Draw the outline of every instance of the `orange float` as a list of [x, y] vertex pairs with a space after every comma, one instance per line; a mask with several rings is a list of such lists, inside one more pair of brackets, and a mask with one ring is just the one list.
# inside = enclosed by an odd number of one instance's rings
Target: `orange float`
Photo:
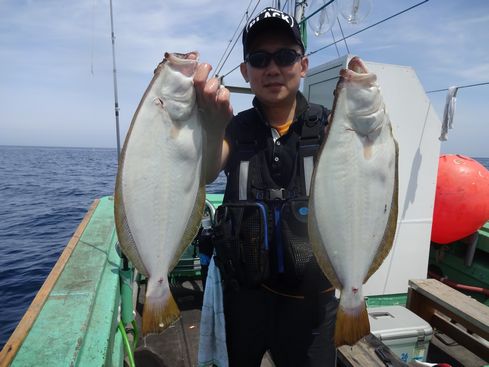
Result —
[[476, 231], [489, 220], [489, 171], [477, 161], [468, 157], [460, 155], [442, 155], [439, 160], [438, 174], [435, 198], [431, 239], [434, 243], [446, 244], [468, 236]]

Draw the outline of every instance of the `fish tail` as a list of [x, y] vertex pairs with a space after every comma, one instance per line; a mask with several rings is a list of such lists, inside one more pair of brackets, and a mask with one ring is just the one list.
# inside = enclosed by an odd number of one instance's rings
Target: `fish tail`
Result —
[[370, 328], [367, 310], [364, 302], [361, 302], [357, 307], [345, 307], [342, 303], [342, 297], [341, 297], [339, 306], [337, 311], [335, 333], [335, 343], [337, 347], [347, 344], [348, 345], [354, 345], [359, 340], [370, 333]]
[[180, 311], [172, 294], [168, 285], [166, 285], [162, 290], [161, 294], [155, 295], [146, 294], [142, 318], [142, 329], [143, 335], [154, 333], [160, 333], [180, 318]]

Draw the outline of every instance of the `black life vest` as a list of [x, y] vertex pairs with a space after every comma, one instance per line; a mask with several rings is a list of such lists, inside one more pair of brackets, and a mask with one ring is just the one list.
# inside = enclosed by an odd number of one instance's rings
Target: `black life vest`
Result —
[[310, 104], [291, 126], [287, 134], [295, 134], [287, 141], [295, 155], [284, 184], [280, 186], [273, 177], [273, 156], [271, 152], [275, 143], [270, 128], [256, 107], [238, 114], [233, 122], [238, 130], [235, 141], [231, 142], [231, 152], [226, 169], [227, 183], [223, 204], [216, 212], [217, 221], [216, 232], [218, 240], [216, 244], [217, 262], [235, 277], [240, 285], [255, 286], [264, 283], [277, 290], [289, 294], [295, 290], [302, 294], [304, 280], [323, 290], [331, 286], [317, 265], [308, 239], [307, 230], [308, 199], [312, 172], [327, 122], [328, 111], [320, 105]]
[[319, 149], [324, 132], [324, 128], [327, 123], [328, 111], [319, 104], [309, 104], [308, 108], [298, 119], [289, 129], [299, 130], [299, 135], [294, 139], [296, 154], [293, 165], [290, 169], [290, 177], [287, 184], [281, 186], [273, 179], [269, 160], [271, 155], [266, 153], [274, 143], [268, 126], [259, 112], [256, 108], [247, 110], [237, 115], [234, 122], [239, 130], [239, 134], [231, 144], [233, 150], [226, 168], [227, 184], [223, 202], [255, 200], [266, 201], [278, 199], [283, 200], [294, 198], [307, 198], [309, 194], [310, 182], [317, 153]]

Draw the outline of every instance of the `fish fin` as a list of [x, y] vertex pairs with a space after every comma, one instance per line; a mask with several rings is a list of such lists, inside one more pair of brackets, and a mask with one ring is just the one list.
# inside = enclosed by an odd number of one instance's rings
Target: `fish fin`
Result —
[[[134, 128], [139, 112], [143, 105], [144, 97], [143, 97], [132, 120], [128, 131], [119, 157], [114, 194], [114, 219], [117, 237], [120, 247], [122, 251], [140, 273], [146, 276], [150, 276], [139, 253], [138, 248], [131, 231], [130, 230], [123, 197], [123, 173], [125, 162], [127, 149], [133, 128]], [[151, 88], [156, 78], [153, 78], [144, 95], [148, 95]]]
[[142, 321], [142, 329], [143, 335], [162, 332], [180, 318], [180, 311], [172, 294], [168, 286], [163, 291], [163, 293], [159, 296], [146, 296], [143, 310]]
[[337, 311], [335, 331], [335, 342], [336, 348], [346, 344], [352, 346], [359, 340], [370, 333], [370, 328], [367, 310], [365, 304], [363, 302], [356, 308], [347, 308], [342, 307], [341, 300]]
[[322, 242], [318, 229], [317, 219], [315, 215], [310, 215], [315, 213], [313, 203], [314, 187], [312, 184], [311, 189], [309, 204], [308, 229], [309, 238], [314, 254], [319, 266], [324, 274], [328, 279], [333, 286], [337, 289], [341, 289], [342, 287], [341, 282], [340, 282], [329, 257]]
[[[381, 243], [374, 257], [374, 259], [364, 280], [364, 283], [377, 271], [392, 248], [394, 241], [397, 226], [398, 212], [398, 181], [399, 183], [398, 164], [399, 151], [397, 142], [394, 138], [395, 150], [395, 180], [389, 217], [387, 223]], [[391, 135], [393, 138], [392, 131], [392, 125], [389, 124], [391, 129]]]
[[120, 168], [116, 180], [116, 185], [114, 197], [114, 214], [117, 236], [121, 250], [132, 263], [137, 270], [142, 274], [146, 276], [149, 274], [139, 253], [137, 245], [131, 232], [127, 218], [122, 192], [122, 171]]
[[182, 254], [185, 250], [193, 241], [199, 230], [204, 210], [206, 194], [205, 190], [205, 186], [203, 183], [199, 188], [197, 194], [194, 206], [190, 217], [188, 220], [186, 228], [184, 233], [180, 242], [179, 248], [174, 257], [170, 265], [170, 272], [176, 266]]

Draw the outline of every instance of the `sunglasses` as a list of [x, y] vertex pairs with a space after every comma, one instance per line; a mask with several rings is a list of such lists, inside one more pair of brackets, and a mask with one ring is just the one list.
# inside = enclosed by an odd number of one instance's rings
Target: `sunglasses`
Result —
[[257, 68], [266, 68], [270, 63], [273, 58], [276, 65], [280, 67], [284, 67], [293, 65], [298, 60], [304, 56], [292, 49], [282, 48], [275, 52], [271, 53], [264, 51], [258, 51], [250, 53], [246, 58], [245, 61], [249, 63], [252, 67]]

